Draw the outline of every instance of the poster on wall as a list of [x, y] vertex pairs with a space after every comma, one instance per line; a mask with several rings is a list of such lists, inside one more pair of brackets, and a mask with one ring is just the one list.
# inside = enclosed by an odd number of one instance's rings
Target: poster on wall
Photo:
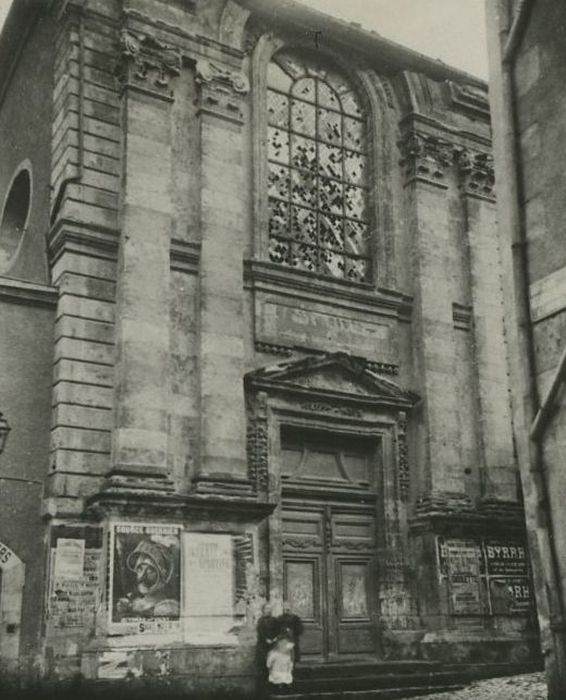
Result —
[[187, 586], [186, 595], [186, 611], [188, 616], [232, 616], [234, 601], [234, 582], [232, 540], [230, 535], [219, 534], [185, 533], [184, 546], [184, 556]]
[[487, 568], [487, 574], [490, 576], [528, 576], [529, 574], [526, 547], [521, 543], [514, 541], [487, 540], [484, 544]]
[[483, 540], [445, 539], [439, 536], [438, 543], [439, 567], [441, 576], [447, 579], [452, 615], [472, 615], [489, 611], [491, 615], [508, 615], [517, 616], [530, 614], [534, 607], [534, 598], [530, 580], [527, 550], [524, 542], [517, 540]]
[[446, 566], [450, 591], [451, 608], [454, 615], [477, 615], [482, 613], [482, 601], [480, 575], [481, 552], [477, 543], [472, 541], [461, 541], [447, 540], [446, 545]]
[[479, 542], [472, 540], [448, 539], [438, 538], [440, 571], [447, 579], [451, 614], [464, 616], [479, 615], [484, 612], [481, 578], [481, 551]]
[[136, 633], [169, 633], [180, 629], [181, 611], [180, 530], [179, 526], [171, 526], [156, 524], [142, 524], [122, 523], [113, 525], [111, 547], [110, 624], [135, 625]]
[[85, 554], [85, 539], [58, 538], [56, 547], [54, 565], [54, 577], [60, 580], [81, 580], [83, 573]]

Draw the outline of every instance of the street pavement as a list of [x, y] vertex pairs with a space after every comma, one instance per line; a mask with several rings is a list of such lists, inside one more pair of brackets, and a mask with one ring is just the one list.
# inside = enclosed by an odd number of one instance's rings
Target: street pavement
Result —
[[453, 691], [442, 693], [438, 693], [421, 696], [421, 700], [547, 700], [547, 692], [543, 673], [535, 673], [478, 681], [473, 683], [469, 686], [459, 691]]

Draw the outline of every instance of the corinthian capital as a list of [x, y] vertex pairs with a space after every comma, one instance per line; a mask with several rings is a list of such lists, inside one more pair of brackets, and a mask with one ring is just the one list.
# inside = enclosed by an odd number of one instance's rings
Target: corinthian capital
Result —
[[462, 188], [467, 195], [474, 196], [491, 200], [495, 200], [495, 181], [492, 155], [488, 153], [473, 151], [466, 149], [462, 149], [458, 155], [458, 163], [461, 176], [461, 184]]
[[426, 182], [435, 186], [446, 187], [445, 178], [448, 170], [453, 163], [455, 150], [453, 144], [435, 135], [409, 130], [399, 143], [402, 156], [401, 163], [404, 169], [406, 184], [416, 180]]

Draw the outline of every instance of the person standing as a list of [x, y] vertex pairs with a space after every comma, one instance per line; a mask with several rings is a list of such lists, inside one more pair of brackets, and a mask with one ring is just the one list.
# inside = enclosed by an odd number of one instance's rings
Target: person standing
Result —
[[300, 617], [292, 612], [291, 608], [288, 602], [284, 600], [283, 607], [283, 612], [278, 619], [280, 629], [287, 629], [291, 631], [292, 639], [294, 645], [293, 650], [293, 660], [294, 664], [300, 662], [300, 638], [304, 629], [302, 621]]
[[276, 693], [289, 693], [292, 687], [293, 680], [294, 654], [294, 643], [292, 639], [292, 633], [290, 629], [283, 629], [267, 655], [266, 664], [269, 674], [268, 678], [271, 689]]
[[264, 687], [266, 686], [268, 678], [267, 660], [268, 652], [277, 639], [280, 628], [278, 621], [272, 614], [272, 606], [267, 602], [262, 609], [262, 614], [257, 623], [256, 663], [258, 670], [259, 678]]

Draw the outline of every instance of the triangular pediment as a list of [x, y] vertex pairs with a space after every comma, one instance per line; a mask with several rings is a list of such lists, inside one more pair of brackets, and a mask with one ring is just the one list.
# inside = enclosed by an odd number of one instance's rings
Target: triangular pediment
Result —
[[363, 359], [353, 357], [345, 353], [329, 353], [324, 355], [291, 360], [259, 369], [247, 375], [247, 383], [268, 388], [328, 395], [355, 397], [371, 401], [407, 407], [414, 405], [418, 399], [416, 395], [403, 389], [395, 382], [371, 370]]

